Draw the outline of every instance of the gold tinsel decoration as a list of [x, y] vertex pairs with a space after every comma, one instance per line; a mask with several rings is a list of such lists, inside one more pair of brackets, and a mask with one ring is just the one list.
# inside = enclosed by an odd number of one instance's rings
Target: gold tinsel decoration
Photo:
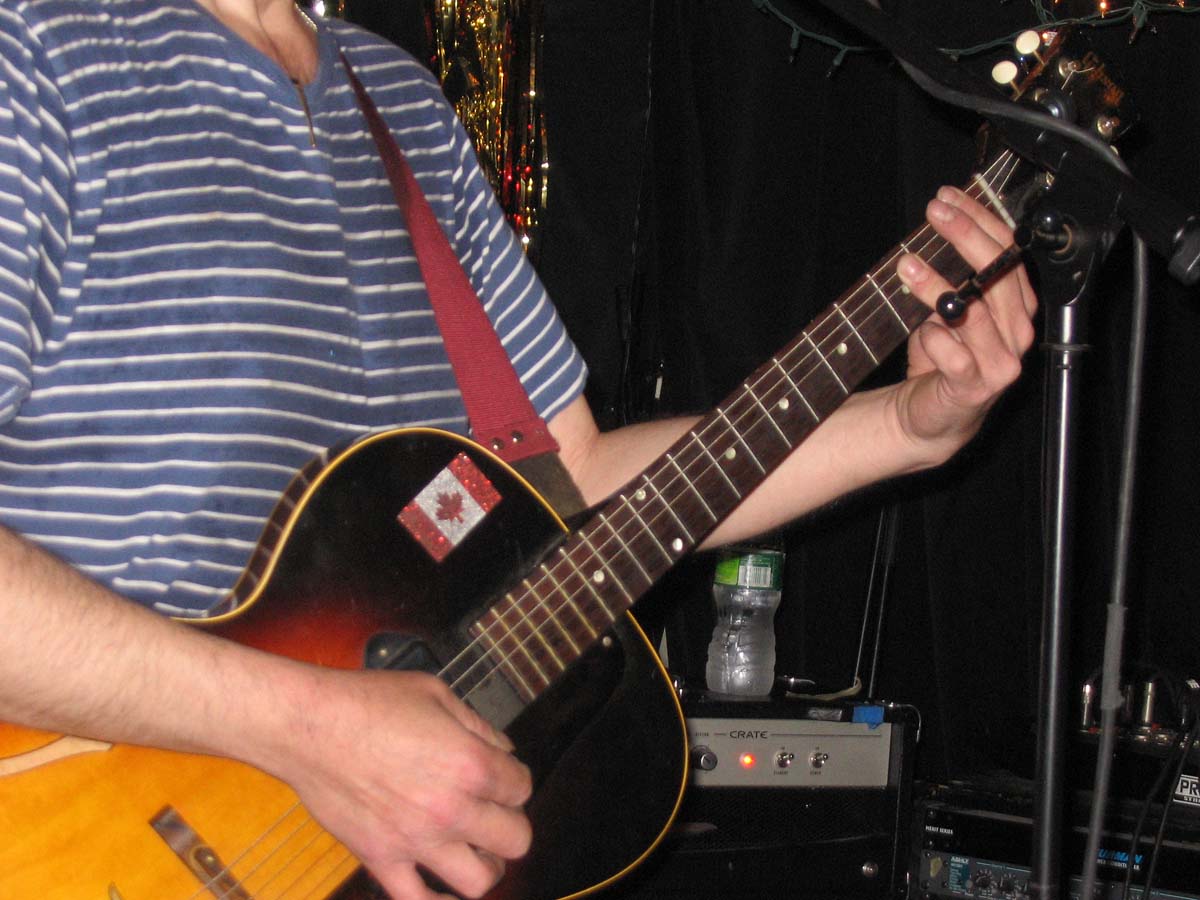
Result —
[[433, 42], [433, 68], [473, 143], [482, 168], [493, 187], [504, 211], [527, 251], [533, 253], [541, 212], [545, 209], [549, 170], [543, 109], [539, 93], [543, 0], [431, 0], [428, 13]]

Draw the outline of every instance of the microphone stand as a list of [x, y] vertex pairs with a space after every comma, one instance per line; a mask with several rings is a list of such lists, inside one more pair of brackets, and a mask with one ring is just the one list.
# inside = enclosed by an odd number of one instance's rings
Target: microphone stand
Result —
[[1039, 291], [1045, 314], [1044, 350], [1046, 379], [1043, 412], [1043, 584], [1036, 782], [1029, 896], [1049, 900], [1060, 897], [1062, 819], [1065, 791], [1065, 751], [1068, 735], [1070, 601], [1073, 594], [1075, 495], [1074, 469], [1077, 440], [1077, 399], [1084, 355], [1088, 350], [1088, 302], [1093, 292], [1094, 276], [1111, 243], [1115, 209], [1100, 195], [1090, 193], [1087, 181], [1073, 176], [1073, 168], [1064, 166], [1036, 213], [1046, 234], [1069, 228], [1073, 250], [1068, 254], [1036, 242], [1032, 251], [1040, 278]]
[[1200, 219], [1167, 197], [1136, 182], [1101, 142], [1046, 115], [998, 98], [993, 86], [955, 65], [921, 37], [865, 0], [816, 0], [820, 4], [891, 51], [918, 84], [935, 96], [981, 113], [1000, 129], [1004, 140], [1015, 152], [1054, 174], [1053, 185], [1021, 227], [1033, 238], [1027, 246], [1041, 276], [1040, 295], [1046, 314], [1047, 385], [1044, 412], [1044, 538], [1043, 609], [1034, 837], [1030, 894], [1040, 900], [1060, 898], [1061, 849], [1070, 598], [1072, 587], [1074, 488], [1071, 476], [1075, 462], [1077, 397], [1082, 353], [1086, 353], [1086, 308], [1094, 276], [1124, 220], [1138, 236], [1168, 260], [1170, 274], [1188, 286], [1200, 280]]

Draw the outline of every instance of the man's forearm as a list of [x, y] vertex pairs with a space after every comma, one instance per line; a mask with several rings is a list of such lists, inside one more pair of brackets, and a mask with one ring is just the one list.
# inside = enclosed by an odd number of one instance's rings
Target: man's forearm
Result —
[[396, 898], [432, 896], [415, 868], [422, 864], [450, 884], [494, 884], [500, 866], [488, 860], [517, 858], [528, 850], [531, 825], [521, 809], [532, 789], [528, 770], [510, 755], [508, 741], [457, 699], [446, 684], [424, 673], [347, 671], [317, 666], [255, 650], [162, 617], [111, 594], [12, 533], [0, 530], [0, 721], [116, 742], [227, 756], [253, 765], [291, 785], [313, 817], [349, 848]]
[[111, 741], [236, 756], [255, 763], [262, 753], [243, 739], [251, 720], [260, 739], [274, 729], [285, 731], [286, 703], [270, 703], [261, 697], [268, 685], [274, 693], [298, 690], [306, 674], [302, 665], [233, 644], [170, 620], [116, 596], [15, 534], [0, 528], [0, 682], [0, 719], [17, 724]]

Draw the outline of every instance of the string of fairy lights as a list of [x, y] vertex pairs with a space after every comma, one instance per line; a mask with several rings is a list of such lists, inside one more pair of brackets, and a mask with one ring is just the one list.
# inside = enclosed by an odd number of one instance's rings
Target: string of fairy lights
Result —
[[[551, 167], [542, 99], [539, 89], [542, 48], [543, 0], [424, 0], [425, 15], [433, 47], [430, 65], [442, 83], [468, 133], [501, 206], [527, 252], [536, 252], [536, 236], [549, 193]], [[1200, 13], [1200, 0], [1028, 0], [1039, 28], [1067, 26], [1111, 27], [1129, 24], [1131, 44], [1155, 15]], [[850, 44], [800, 25], [772, 0], [749, 0], [755, 9], [778, 18], [791, 32], [790, 50], [793, 60], [806, 41], [823, 46], [833, 53], [827, 75], [832, 76], [851, 54], [880, 53], [876, 46]], [[968, 47], [942, 49], [954, 59], [969, 57], [1009, 45], [1023, 29]], [[301, 0], [322, 15], [345, 17], [347, 0]]]
[[[1108, 27], [1131, 23], [1130, 42], [1138, 36], [1154, 14], [1179, 13], [1200, 13], [1200, 0], [1029, 0], [1040, 28], [1051, 28], [1067, 26]], [[848, 44], [832, 36], [805, 28], [770, 0], [750, 0], [754, 7], [777, 18], [791, 30], [790, 48], [793, 59], [805, 40], [831, 48], [835, 52], [827, 75], [833, 75], [850, 54], [880, 52], [876, 46]], [[943, 48], [948, 55], [955, 59], [981, 54], [1009, 44], [1027, 27], [972, 46], [959, 48]]]

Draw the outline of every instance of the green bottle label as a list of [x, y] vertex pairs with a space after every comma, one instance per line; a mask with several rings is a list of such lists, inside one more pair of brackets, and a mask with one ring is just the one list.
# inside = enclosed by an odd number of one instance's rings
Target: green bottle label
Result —
[[732, 550], [723, 552], [716, 566], [714, 581], [716, 584], [770, 590], [780, 590], [782, 586], [782, 573], [784, 554], [778, 551], [755, 550], [750, 552]]

